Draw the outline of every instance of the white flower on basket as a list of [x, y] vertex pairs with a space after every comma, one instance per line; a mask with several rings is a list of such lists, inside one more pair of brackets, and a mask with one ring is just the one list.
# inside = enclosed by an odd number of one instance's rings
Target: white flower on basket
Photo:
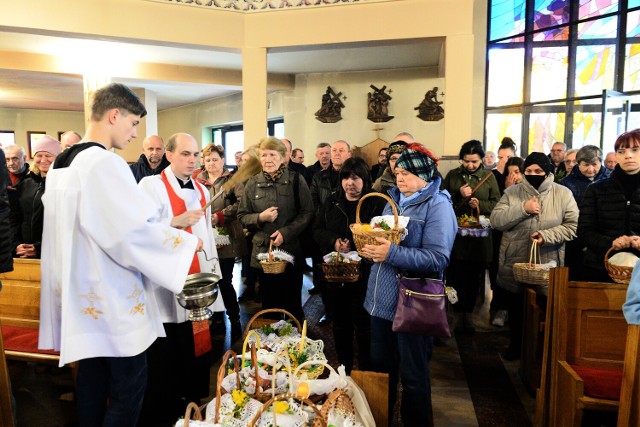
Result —
[[[241, 391], [236, 391], [222, 395], [220, 402], [220, 410], [219, 419], [220, 425], [236, 427], [242, 427], [246, 426], [262, 407], [262, 403], [252, 398], [248, 397], [246, 393]], [[207, 404], [205, 418], [212, 426], [215, 419], [215, 412], [216, 398]]]
[[294, 257], [286, 251], [280, 249], [276, 249], [271, 252], [272, 258], [269, 253], [261, 253], [257, 255], [257, 259], [262, 262], [277, 261], [285, 261], [289, 263], [294, 264]]
[[491, 223], [489, 218], [484, 215], [480, 215], [479, 218], [479, 224], [484, 228], [491, 228]]
[[357, 251], [352, 251], [338, 254], [338, 252], [334, 251], [323, 256], [323, 263], [335, 263], [339, 255], [340, 262], [348, 263], [353, 262], [360, 262], [361, 258]]

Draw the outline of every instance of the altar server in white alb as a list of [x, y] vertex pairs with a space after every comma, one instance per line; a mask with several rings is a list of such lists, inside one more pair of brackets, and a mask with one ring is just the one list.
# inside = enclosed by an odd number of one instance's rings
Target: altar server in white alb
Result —
[[[154, 290], [167, 336], [156, 340], [147, 353], [148, 371], [148, 384], [140, 419], [140, 425], [168, 425], [176, 420], [190, 401], [199, 401], [209, 395], [209, 382], [211, 361], [211, 338], [208, 321], [194, 322], [187, 321], [188, 312], [178, 304], [174, 293], [157, 285]], [[156, 210], [155, 221], [191, 232], [203, 241], [203, 251], [197, 253], [193, 260], [189, 273], [214, 273], [217, 281], [221, 278], [218, 257], [211, 224], [211, 208], [203, 211], [209, 199], [209, 190], [191, 178], [196, 166], [200, 150], [194, 137], [185, 133], [178, 133], [168, 138], [166, 146], [166, 156], [170, 163], [160, 174], [143, 178], [139, 184], [140, 188], [154, 200]], [[220, 305], [224, 311], [223, 299], [218, 297], [215, 305]]]
[[146, 349], [164, 332], [154, 295], [145, 284], [146, 279], [175, 293], [181, 292], [195, 253], [202, 248], [202, 242], [194, 235], [154, 220], [156, 213], [154, 201], [140, 190], [126, 162], [110, 149], [123, 149], [137, 134], [136, 127], [147, 112], [138, 97], [123, 84], [111, 84], [96, 91], [92, 100], [91, 115], [84, 139], [61, 154], [48, 174], [46, 191], [42, 199], [45, 213], [42, 246], [41, 316], [40, 321], [39, 348], [60, 350], [60, 365], [78, 361], [76, 396], [79, 426], [135, 426], [139, 414], [147, 379]]

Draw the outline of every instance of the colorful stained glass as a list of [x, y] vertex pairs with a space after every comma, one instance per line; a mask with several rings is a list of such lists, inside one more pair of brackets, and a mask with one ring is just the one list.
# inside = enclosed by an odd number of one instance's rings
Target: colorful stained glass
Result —
[[525, 37], [523, 36], [518, 36], [520, 37], [515, 37], [510, 39], [506, 39], [496, 43], [494, 44], [507, 44], [524, 43], [525, 39]]
[[540, 152], [549, 153], [552, 145], [556, 142], [564, 142], [565, 117], [565, 113], [531, 113], [529, 120], [528, 151], [530, 153], [535, 151]]
[[580, 20], [592, 17], [596, 17], [605, 14], [617, 11], [618, 9], [618, 0], [580, 0], [579, 13], [579, 18]]
[[617, 38], [618, 16], [609, 16], [601, 19], [585, 22], [578, 25], [578, 38], [581, 39], [610, 38]]
[[614, 72], [615, 54], [616, 50], [615, 45], [595, 45], [593, 46], [578, 46], [576, 52], [576, 67], [575, 96], [600, 95], [604, 89], [613, 89], [614, 85]]
[[487, 150], [496, 152], [500, 145], [501, 140], [506, 136], [512, 137], [518, 148], [520, 145], [520, 137], [522, 133], [522, 114], [487, 113], [485, 128], [486, 148]]
[[533, 38], [535, 42], [546, 41], [568, 40], [569, 32], [569, 26], [564, 26], [566, 27], [562, 27], [546, 31], [539, 32], [534, 34]]
[[492, 0], [490, 6], [490, 40], [494, 40], [519, 34], [524, 32], [525, 26], [526, 0]]
[[636, 37], [640, 35], [640, 10], [636, 10], [628, 13], [627, 16], [627, 26], [626, 33], [627, 37]]
[[568, 47], [547, 47], [543, 48], [534, 48], [532, 55], [531, 88], [531, 102], [555, 99], [561, 99], [566, 97], [567, 75], [568, 63], [567, 59], [568, 51]]
[[488, 95], [487, 102], [488, 106], [501, 106], [505, 105], [518, 104], [523, 102], [524, 48], [510, 49], [494, 49], [489, 50], [488, 91]]
[[624, 78], [624, 92], [640, 90], [640, 44], [627, 44], [625, 55]]
[[566, 0], [535, 0], [534, 25], [535, 30], [568, 23], [569, 21], [570, 1]]
[[571, 146], [578, 149], [586, 145], [594, 145], [599, 146], [601, 123], [601, 113], [597, 112], [586, 112], [578, 111], [573, 114], [573, 128]]

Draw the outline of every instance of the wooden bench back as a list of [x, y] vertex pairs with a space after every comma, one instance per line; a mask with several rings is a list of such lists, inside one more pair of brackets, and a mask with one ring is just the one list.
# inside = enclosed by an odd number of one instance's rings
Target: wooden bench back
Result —
[[40, 260], [26, 259], [14, 259], [14, 271], [0, 274], [0, 280], [2, 283], [2, 289], [0, 292], [0, 319], [4, 325], [15, 326], [38, 327], [40, 314]]
[[621, 369], [624, 362], [625, 349], [627, 333], [627, 324], [622, 312], [622, 306], [626, 299], [627, 286], [618, 284], [587, 282], [566, 282], [560, 290], [554, 309], [560, 340], [557, 356], [557, 360], [563, 360], [572, 365], [576, 365], [607, 369]]

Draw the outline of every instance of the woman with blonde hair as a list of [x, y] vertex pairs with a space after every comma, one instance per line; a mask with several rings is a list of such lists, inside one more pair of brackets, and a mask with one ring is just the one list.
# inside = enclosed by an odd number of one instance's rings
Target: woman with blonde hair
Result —
[[14, 256], [22, 258], [39, 258], [43, 229], [44, 208], [41, 199], [45, 189], [46, 175], [61, 151], [59, 142], [46, 134], [32, 145], [32, 150], [34, 154], [33, 164], [30, 166], [28, 175], [16, 187], [17, 196], [11, 206], [11, 224], [14, 238], [13, 242]]
[[285, 145], [275, 137], [262, 138], [258, 146], [262, 171], [248, 180], [244, 189], [245, 193], [240, 202], [238, 217], [245, 227], [254, 233], [251, 265], [256, 268], [260, 268], [257, 254], [268, 252], [270, 243], [293, 255], [295, 260], [294, 264], [288, 263], [284, 272], [280, 274], [262, 274], [260, 280], [263, 308], [281, 308], [287, 310], [300, 320], [304, 318], [301, 303], [301, 294], [303, 274], [304, 257], [299, 236], [312, 220], [313, 214], [313, 205], [310, 192], [304, 179], [297, 174], [288, 170], [284, 163], [286, 151]]

